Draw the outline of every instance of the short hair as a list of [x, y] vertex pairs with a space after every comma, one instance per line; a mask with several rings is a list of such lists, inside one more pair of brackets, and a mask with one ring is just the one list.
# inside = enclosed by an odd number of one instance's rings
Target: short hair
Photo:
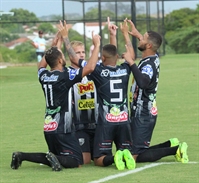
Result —
[[102, 47], [104, 48], [102, 49], [104, 53], [105, 52], [106, 55], [105, 56], [109, 57], [118, 55], [117, 54], [117, 50], [116, 46], [111, 44], [108, 44]]
[[156, 32], [152, 31], [147, 31], [148, 35], [148, 40], [152, 43], [153, 47], [153, 50], [156, 52], [158, 50], [162, 43], [162, 38], [160, 34]]
[[80, 41], [71, 41], [70, 43], [72, 47], [73, 48], [79, 46], [84, 46], [84, 43]]
[[52, 68], [54, 68], [57, 64], [58, 59], [62, 58], [62, 54], [59, 50], [58, 47], [54, 46], [45, 51], [45, 59], [48, 65]]
[[43, 34], [43, 32], [44, 31], [40, 30], [39, 29], [38, 34]]

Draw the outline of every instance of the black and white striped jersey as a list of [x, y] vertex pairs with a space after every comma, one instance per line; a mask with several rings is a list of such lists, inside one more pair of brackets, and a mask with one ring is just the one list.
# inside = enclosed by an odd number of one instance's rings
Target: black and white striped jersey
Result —
[[[73, 100], [72, 104], [73, 108], [73, 121], [76, 126], [77, 129], [82, 128], [86, 128], [86, 126], [80, 126], [80, 124], [92, 124], [90, 123], [96, 124], [96, 122], [98, 114], [97, 93], [96, 88], [94, 83], [90, 78], [89, 80], [89, 76], [86, 76], [82, 78], [82, 81], [77, 83], [73, 85], [72, 90], [72, 96]], [[94, 127], [96, 125], [93, 125], [93, 129]]]

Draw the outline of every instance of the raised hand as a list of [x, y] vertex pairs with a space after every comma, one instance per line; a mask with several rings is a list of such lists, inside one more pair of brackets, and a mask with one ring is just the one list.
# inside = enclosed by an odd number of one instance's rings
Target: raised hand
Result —
[[127, 18], [125, 19], [123, 25], [121, 22], [120, 25], [120, 29], [123, 34], [123, 35], [127, 35], [129, 33], [129, 29], [128, 25]]
[[68, 24], [67, 26], [65, 19], [64, 21], [64, 25], [60, 19], [60, 25], [59, 23], [58, 28], [59, 32], [63, 38], [68, 38], [69, 26]]
[[94, 34], [94, 31], [92, 31], [92, 40], [94, 47], [98, 47], [97, 46], [99, 47], [100, 45], [100, 41], [101, 37], [97, 34]]
[[143, 37], [141, 33], [137, 30], [134, 24], [131, 20], [126, 20], [130, 23], [131, 27], [131, 31], [128, 32], [129, 34], [139, 39], [139, 40], [143, 39]]
[[111, 18], [107, 17], [108, 30], [109, 30], [110, 35], [116, 36], [118, 27], [115, 25], [111, 23], [110, 24], [110, 19]]

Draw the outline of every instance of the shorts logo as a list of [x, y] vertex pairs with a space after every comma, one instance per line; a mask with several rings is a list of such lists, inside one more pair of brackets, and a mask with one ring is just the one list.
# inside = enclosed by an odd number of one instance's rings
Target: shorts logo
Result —
[[82, 110], [93, 109], [95, 108], [95, 104], [94, 99], [86, 99], [82, 100], [78, 100], [78, 110]]
[[81, 147], [85, 142], [85, 139], [83, 138], [79, 138], [79, 143]]

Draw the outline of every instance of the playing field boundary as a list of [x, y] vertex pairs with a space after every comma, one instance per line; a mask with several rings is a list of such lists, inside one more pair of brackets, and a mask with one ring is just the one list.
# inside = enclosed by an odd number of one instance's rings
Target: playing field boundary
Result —
[[[110, 180], [115, 179], [119, 177], [123, 177], [127, 175], [136, 173], [144, 170], [147, 169], [162, 165], [170, 164], [174, 164], [178, 163], [179, 164], [178, 162], [162, 162], [158, 163], [152, 163], [148, 165], [142, 166], [144, 167], [137, 168], [133, 170], [129, 170], [129, 171], [113, 175], [108, 176], [104, 178], [97, 180], [95, 180], [87, 183], [100, 183], [105, 182]], [[197, 162], [189, 162], [189, 164], [195, 164], [199, 162]]]

